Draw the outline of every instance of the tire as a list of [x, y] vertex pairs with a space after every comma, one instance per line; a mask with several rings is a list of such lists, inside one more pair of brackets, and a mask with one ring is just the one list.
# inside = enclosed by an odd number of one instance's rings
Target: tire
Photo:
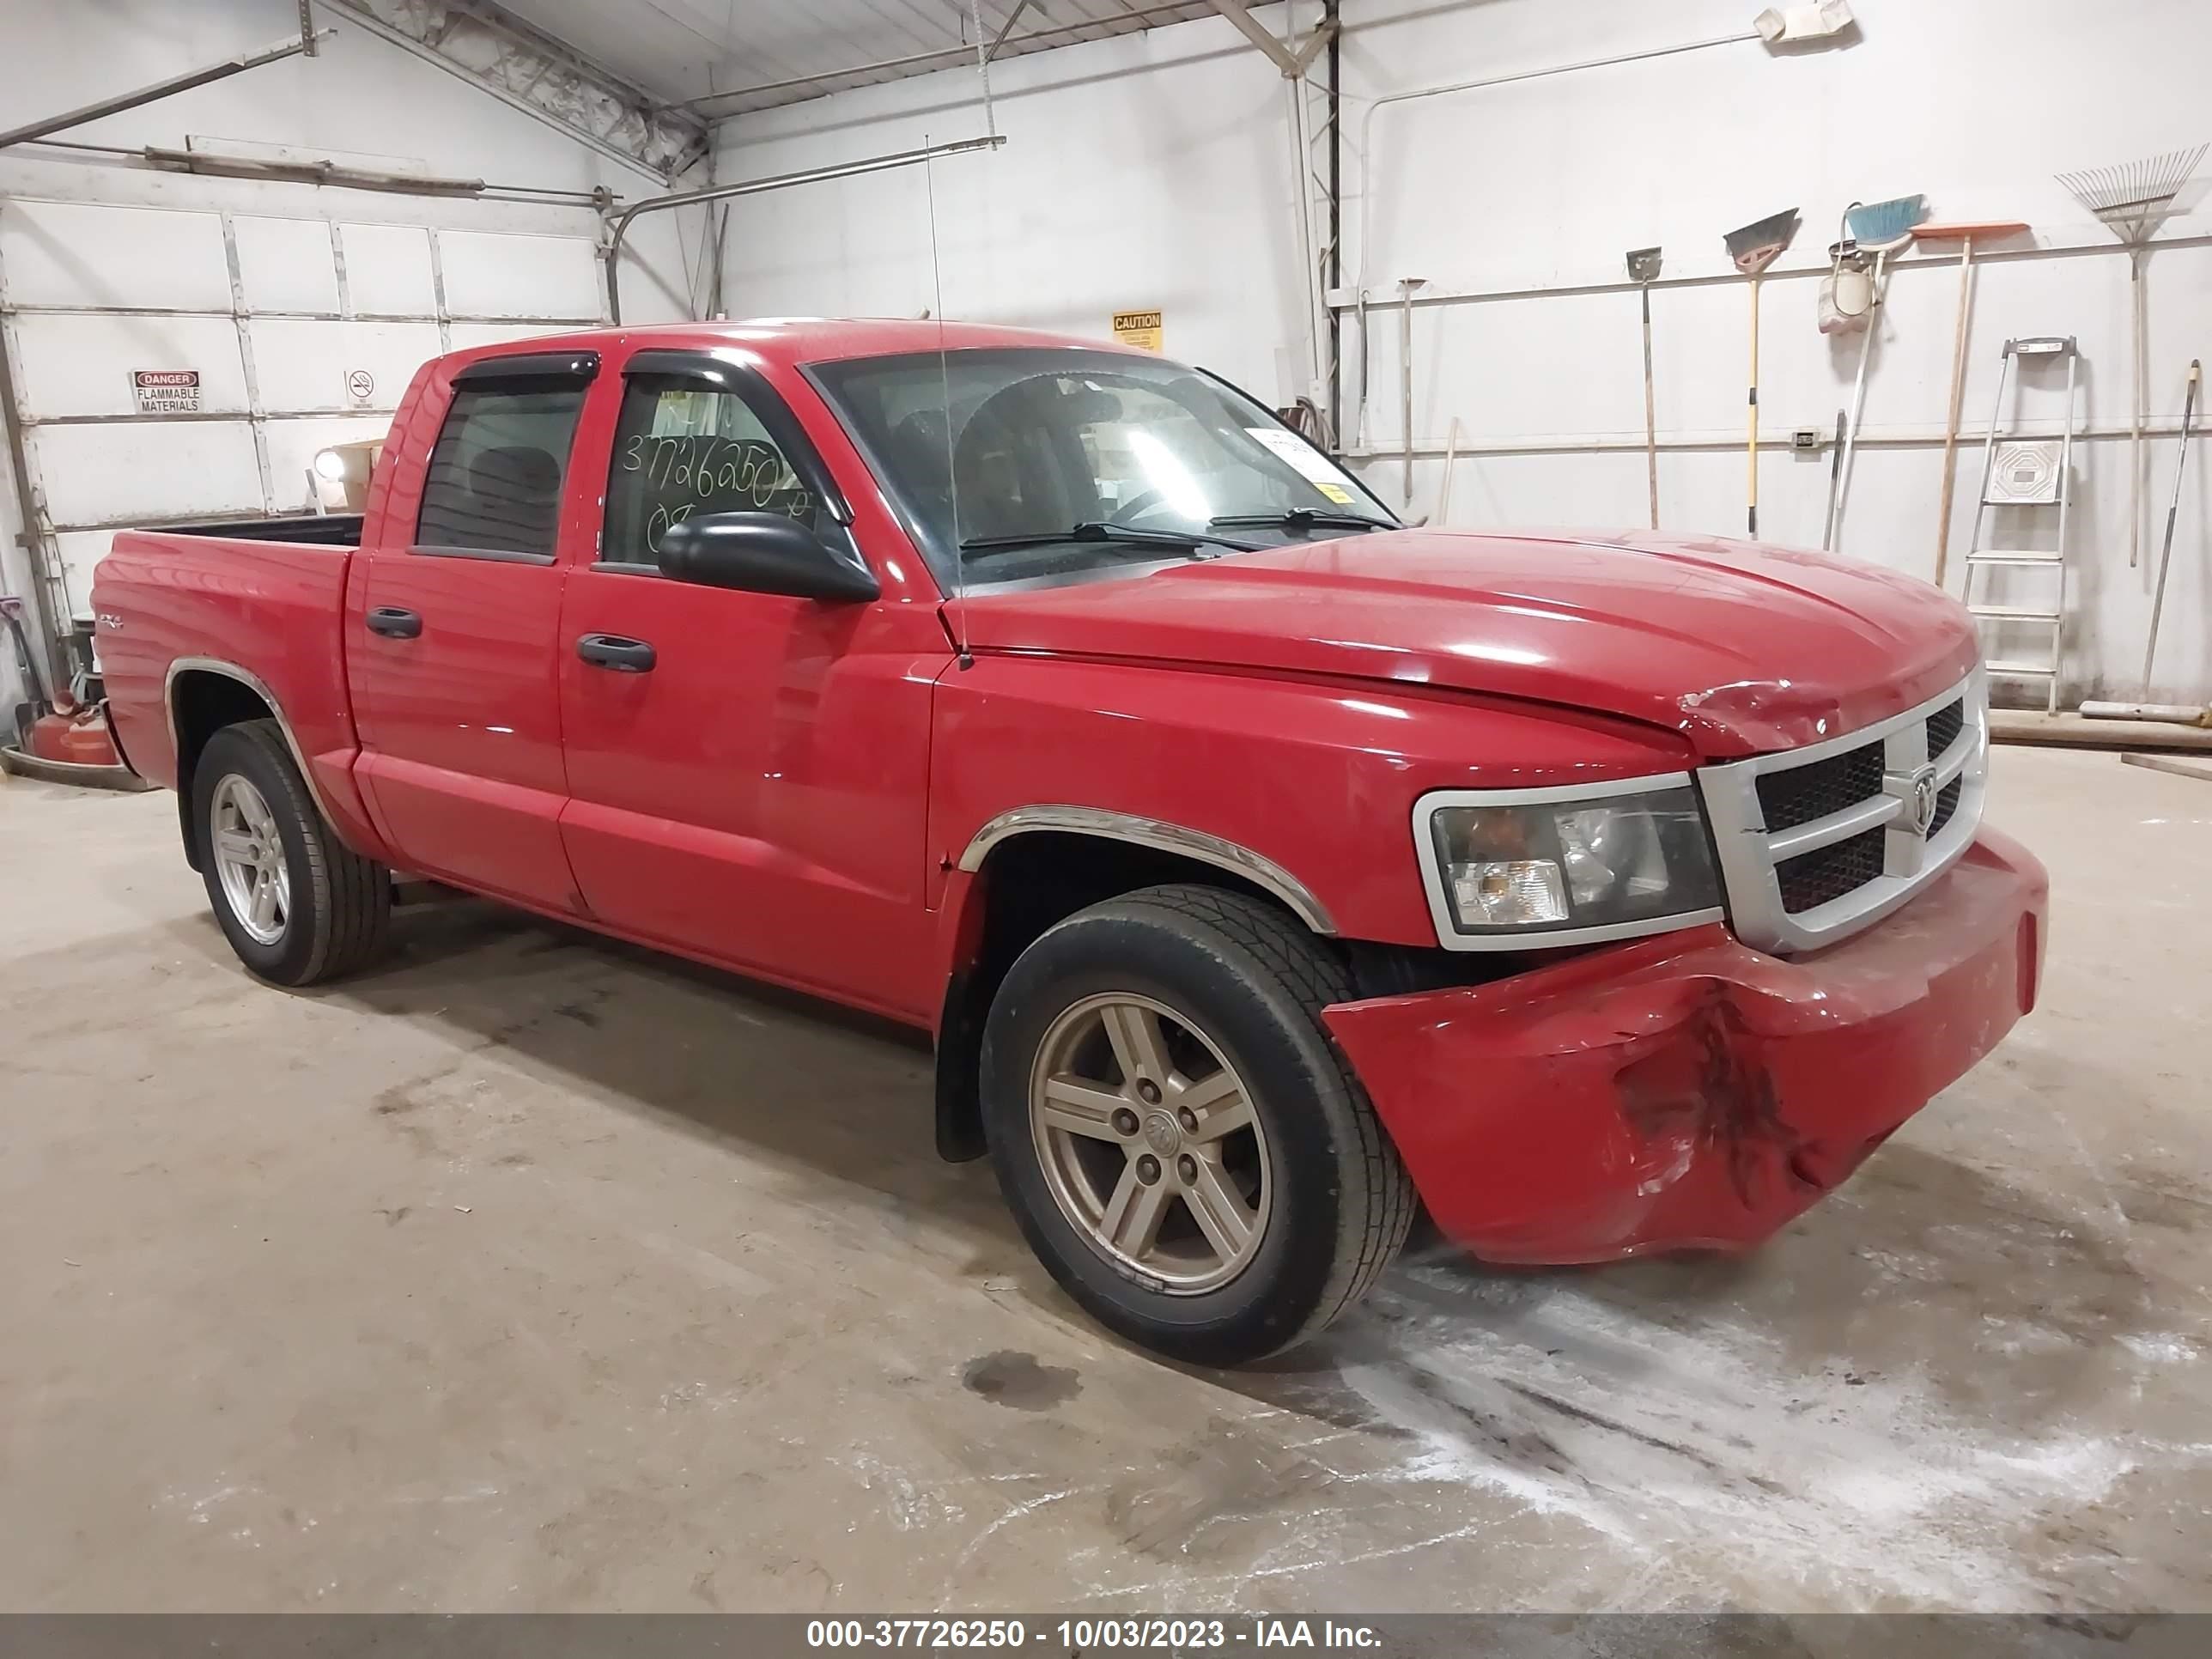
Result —
[[[215, 915], [241, 963], [258, 977], [278, 985], [302, 988], [358, 969], [380, 952], [386, 940], [391, 902], [391, 872], [343, 846], [317, 807], [274, 720], [261, 720], [226, 726], [208, 742], [193, 771], [191, 816], [198, 859]], [[282, 900], [265, 910], [255, 908], [258, 878], [240, 872], [240, 860], [226, 858], [216, 839], [219, 801], [228, 847], [241, 848], [240, 835], [253, 843], [266, 869], [273, 865]]]
[[[1256, 899], [1200, 885], [1146, 889], [1087, 908], [1049, 928], [1015, 961], [996, 994], [984, 1031], [981, 1080], [986, 1134], [1002, 1190], [1030, 1245], [1063, 1289], [1102, 1324], [1134, 1343], [1179, 1361], [1228, 1366], [1257, 1360], [1312, 1337], [1363, 1297], [1401, 1249], [1418, 1206], [1411, 1182], [1364, 1091], [1320, 1024], [1319, 1009], [1351, 994], [1346, 968], [1291, 917]], [[1148, 1021], [1165, 1087], [1147, 1091], [1146, 1061], [1132, 1071], [1123, 1056], [1143, 1052]], [[1218, 1097], [1194, 1121], [1176, 1103]], [[1249, 1102], [1250, 1128], [1212, 1127], [1243, 1119], [1237, 1101]]]

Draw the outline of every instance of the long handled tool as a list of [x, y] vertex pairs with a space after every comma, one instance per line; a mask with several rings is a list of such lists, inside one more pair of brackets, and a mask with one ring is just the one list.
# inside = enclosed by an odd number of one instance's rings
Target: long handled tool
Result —
[[1948, 419], [1944, 446], [1934, 580], [1938, 587], [1944, 586], [1956, 476], [1956, 452], [1960, 426], [1973, 286], [1974, 245], [2026, 233], [2029, 226], [2019, 222], [1983, 222], [1942, 224], [1921, 223], [1912, 228], [1914, 241], [1929, 243], [1956, 240], [1961, 244], [1960, 284]]
[[2165, 527], [2161, 552], [2154, 585], [2154, 605], [2149, 623], [2142, 692], [2142, 700], [2148, 702], [2162, 607], [2163, 597], [2173, 546], [2178, 514], [2202, 374], [2201, 361], [2191, 359], [2179, 436], [2173, 489]]
[[1630, 279], [1638, 285], [1641, 301], [1643, 377], [1646, 436], [1650, 523], [1652, 529], [1659, 528], [1659, 495], [1656, 452], [1650, 286], [1661, 272], [1662, 248], [1653, 246], [1627, 251], [1626, 259]]
[[1413, 432], [1414, 404], [1413, 374], [1413, 295], [1427, 279], [1419, 277], [1401, 277], [1397, 284], [1400, 295], [1400, 372], [1402, 420], [1401, 428], [1403, 475], [1402, 493], [1406, 512], [1411, 513], [1415, 442]]
[[1862, 334], [1852, 405], [1822, 548], [1835, 546], [1855, 468], [1856, 441], [1863, 418], [1869, 370], [1886, 292], [1885, 265], [1888, 255], [1910, 243], [1912, 226], [1926, 216], [1925, 198], [1917, 195], [1871, 204], [1853, 204], [1844, 214], [1850, 236], [1860, 252], [1873, 254], [1868, 322]]
[[[1831, 464], [1827, 500], [1827, 523], [1832, 526], [1836, 520], [1840, 497], [1841, 471], [1848, 416], [1846, 411], [1839, 410], [1837, 414], [1834, 436], [1831, 445]], [[1823, 551], [1829, 550], [1824, 540]]]
[[1792, 208], [1725, 234], [1726, 250], [1737, 270], [1749, 277], [1750, 307], [1747, 458], [1747, 524], [1749, 537], [1758, 535], [1759, 277], [1789, 246], [1799, 226], [1798, 211]]
[[2139, 563], [2143, 481], [2144, 404], [2148, 348], [2148, 302], [2142, 278], [2150, 241], [2174, 210], [2175, 199], [2210, 146], [2201, 144], [2192, 149], [2179, 150], [2135, 162], [2057, 175], [2058, 180], [2129, 248], [2134, 340], [2134, 375], [2132, 390], [2130, 511], [2130, 568]]
[[2166, 582], [2202, 375], [2201, 362], [2191, 361], [2174, 480], [2156, 579], [2142, 684], [2141, 701], [2132, 703], [2084, 702], [2081, 712], [2088, 718], [2148, 720], [2195, 725], [2207, 724], [2208, 710], [2200, 707], [2151, 704], [2148, 702]]

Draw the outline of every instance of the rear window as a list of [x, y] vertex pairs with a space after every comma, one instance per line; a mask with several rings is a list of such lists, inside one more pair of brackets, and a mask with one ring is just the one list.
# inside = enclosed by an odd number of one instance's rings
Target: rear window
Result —
[[492, 385], [458, 387], [428, 465], [416, 532], [417, 545], [551, 556], [556, 550], [561, 501], [570, 447], [586, 388], [579, 384], [508, 380]]

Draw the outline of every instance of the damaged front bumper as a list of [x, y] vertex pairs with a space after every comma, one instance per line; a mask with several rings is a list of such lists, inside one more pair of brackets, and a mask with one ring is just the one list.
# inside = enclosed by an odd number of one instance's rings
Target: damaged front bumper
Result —
[[1955, 866], [1902, 909], [1849, 941], [1789, 961], [1749, 950], [1717, 924], [1594, 951], [1481, 987], [1334, 1005], [1322, 1017], [1367, 1088], [1431, 1214], [1446, 1235], [1486, 1260], [1523, 1263], [1589, 1262], [1680, 1249], [1744, 1249], [1762, 1241], [1841, 1182], [1904, 1121], [1980, 1060], [2034, 1004], [2041, 966], [2048, 881], [2039, 861], [2011, 839], [1985, 829]]

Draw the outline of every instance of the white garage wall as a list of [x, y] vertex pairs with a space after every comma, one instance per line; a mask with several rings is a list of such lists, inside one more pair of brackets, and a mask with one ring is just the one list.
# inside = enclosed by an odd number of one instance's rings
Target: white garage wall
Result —
[[[1751, 43], [1391, 107], [1375, 122], [1370, 252], [1358, 248], [1361, 118], [1374, 97], [1415, 87], [1510, 74], [1747, 30], [1757, 1], [1346, 0], [1346, 272], [1382, 295], [1408, 274], [1449, 291], [1517, 296], [1415, 309], [1415, 514], [1435, 509], [1448, 425], [1462, 427], [1449, 513], [1452, 524], [1640, 525], [1645, 509], [1636, 296], [1621, 289], [1623, 249], [1662, 244], [1669, 279], [1721, 276], [1725, 230], [1795, 204], [1805, 226], [1765, 289], [1762, 394], [1768, 439], [1834, 425], [1856, 357], [1814, 331], [1815, 281], [1785, 274], [1820, 265], [1845, 203], [1924, 191], [1937, 219], [2027, 219], [2038, 257], [1985, 264], [1978, 277], [1949, 583], [1956, 592], [2000, 345], [2006, 334], [2074, 333], [2085, 354], [2082, 410], [2097, 429], [2126, 425], [2129, 397], [2128, 260], [2051, 176], [2212, 139], [2199, 74], [2212, 55], [2212, 9], [2194, 0], [2089, 6], [2061, 0], [1853, 0], [1861, 26], [1847, 46], [1774, 55]], [[945, 311], [1103, 336], [1115, 307], [1164, 306], [1169, 349], [1278, 399], [1302, 389], [1304, 345], [1282, 81], [1228, 26], [1210, 21], [1018, 59], [993, 70], [1007, 150], [935, 170]], [[2165, 236], [2200, 240], [2152, 257], [2152, 415], [2142, 567], [2127, 563], [2127, 443], [2097, 438], [2079, 453], [2073, 556], [2077, 604], [2062, 700], [2135, 693], [2187, 359], [2212, 356], [2212, 216], [2200, 183]], [[899, 173], [740, 203], [733, 214], [725, 298], [732, 312], [916, 312], [933, 302], [923, 179]], [[1853, 555], [1931, 574], [1957, 283], [1948, 263], [1898, 273], [1869, 389], [1866, 434], [1842, 544]], [[1661, 457], [1666, 528], [1741, 533], [1747, 295], [1740, 281], [1660, 289], [1654, 303]], [[962, 70], [840, 95], [726, 124], [720, 177], [763, 175], [981, 130], [973, 71]], [[2185, 502], [2153, 695], [2191, 702], [2212, 696], [2212, 467], [2201, 468]], [[1826, 508], [1828, 461], [1771, 449], [1762, 463], [1761, 530], [1771, 540], [1817, 546]], [[1400, 495], [1397, 313], [1374, 311], [1369, 477], [1390, 500]], [[1358, 381], [1357, 344], [1347, 341], [1346, 386]]]
[[[154, 304], [227, 311], [233, 301], [221, 247], [222, 214], [234, 228], [240, 281], [252, 310], [334, 313], [341, 309], [332, 244], [345, 261], [348, 314], [392, 319], [434, 315], [426, 245], [436, 231], [449, 315], [489, 319], [601, 314], [587, 260], [549, 256], [600, 234], [599, 216], [586, 206], [470, 201], [161, 173], [27, 145], [0, 153], [0, 212], [45, 231], [75, 215], [79, 234], [11, 237], [5, 278], [11, 293], [66, 305]], [[632, 200], [667, 189], [322, 7], [317, 21], [335, 32], [315, 57], [277, 63], [55, 137], [92, 144], [181, 147], [186, 134], [420, 159], [439, 172], [507, 185], [583, 191], [601, 185]], [[11, 88], [8, 124], [81, 104], [293, 34], [299, 13], [290, 0], [104, 0], [91, 6], [0, 6], [0, 57]], [[237, 328], [228, 318], [161, 319], [162, 356], [123, 365], [109, 360], [130, 343], [130, 320], [46, 314], [16, 331], [27, 401], [82, 415], [128, 402], [125, 368], [160, 365], [203, 332], [205, 408], [245, 408]], [[328, 367], [334, 340], [375, 373], [377, 406], [387, 406], [422, 359], [439, 349], [436, 325], [402, 321], [319, 322], [267, 317], [250, 325], [263, 407], [307, 410], [347, 406]], [[702, 216], [687, 211], [641, 219], [626, 248], [623, 289], [627, 314], [644, 322], [687, 316]], [[256, 472], [246, 426], [213, 422], [126, 429], [179, 452], [151, 458], [145, 474], [218, 480]], [[341, 416], [270, 424], [270, 468], [283, 504], [314, 448], [383, 426]], [[58, 426], [40, 432], [42, 485], [82, 495], [103, 462], [66, 452], [100, 441], [98, 427]], [[55, 516], [109, 521], [141, 510], [173, 514], [193, 507], [170, 491], [150, 495], [109, 470], [115, 484], [95, 500], [47, 502]], [[12, 481], [0, 466], [0, 592], [26, 593], [30, 577]], [[488, 320], [450, 325], [454, 346], [532, 331], [526, 325]], [[13, 702], [13, 650], [0, 641], [0, 699]], [[118, 226], [131, 229], [128, 246], [106, 246]], [[240, 501], [209, 496], [216, 510], [239, 511]]]
[[[945, 314], [1103, 335], [1115, 310], [1162, 308], [1169, 353], [1199, 359], [1267, 398], [1304, 388], [1291, 158], [1284, 81], [1226, 21], [1207, 21], [1014, 58], [993, 66], [991, 79], [1004, 150], [951, 157], [933, 165], [739, 198], [731, 215], [724, 291], [732, 314], [915, 314], [934, 306], [928, 191], [933, 184]], [[986, 123], [973, 68], [875, 87], [724, 123], [716, 174], [726, 181], [770, 175], [983, 133]]]

